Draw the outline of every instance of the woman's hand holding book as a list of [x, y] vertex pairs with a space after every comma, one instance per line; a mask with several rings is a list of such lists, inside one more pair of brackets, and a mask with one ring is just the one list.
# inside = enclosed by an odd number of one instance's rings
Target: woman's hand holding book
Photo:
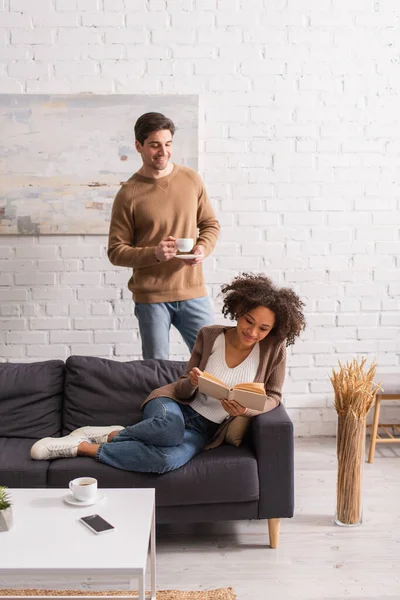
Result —
[[231, 416], [245, 416], [248, 411], [248, 409], [244, 407], [234, 400], [229, 400], [221, 398], [220, 400], [223, 407], [226, 412]]
[[198, 387], [198, 380], [199, 376], [203, 375], [203, 372], [199, 369], [197, 367], [193, 367], [189, 373], [189, 378], [190, 382], [193, 386]]

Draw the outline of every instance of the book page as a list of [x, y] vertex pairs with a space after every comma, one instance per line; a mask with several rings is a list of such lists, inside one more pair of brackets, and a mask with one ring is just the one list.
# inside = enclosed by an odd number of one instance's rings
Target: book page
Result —
[[203, 373], [202, 377], [206, 378], [217, 383], [226, 387], [228, 387], [224, 382], [206, 371], [203, 371]]
[[235, 388], [233, 391], [233, 396], [234, 400], [243, 406], [243, 407], [263, 412], [266, 406], [267, 396], [266, 394], [262, 394], [258, 392], [252, 392]]
[[223, 398], [227, 398], [229, 393], [229, 389], [226, 385], [221, 382], [216, 378], [212, 378], [216, 380], [215, 381], [206, 377], [199, 376], [198, 381], [199, 387], [199, 391], [214, 398], [218, 399]]
[[234, 386], [234, 389], [238, 389], [245, 390], [255, 393], [265, 394], [264, 384], [256, 382], [250, 382], [246, 383], [240, 383]]

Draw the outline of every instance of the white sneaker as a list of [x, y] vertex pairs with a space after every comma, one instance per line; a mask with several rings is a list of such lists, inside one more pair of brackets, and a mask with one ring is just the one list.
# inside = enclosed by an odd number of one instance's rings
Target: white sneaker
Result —
[[115, 426], [87, 426], [79, 428], [75, 430], [68, 435], [73, 436], [83, 436], [89, 440], [92, 443], [98, 444], [107, 442], [108, 436], [111, 432], [115, 431], [119, 431], [125, 428], [117, 425]]
[[32, 459], [39, 460], [46, 460], [58, 458], [70, 458], [77, 456], [79, 444], [84, 441], [89, 442], [88, 438], [84, 436], [63, 436], [65, 437], [55, 438], [50, 437], [44, 438], [36, 442], [31, 448], [30, 454]]

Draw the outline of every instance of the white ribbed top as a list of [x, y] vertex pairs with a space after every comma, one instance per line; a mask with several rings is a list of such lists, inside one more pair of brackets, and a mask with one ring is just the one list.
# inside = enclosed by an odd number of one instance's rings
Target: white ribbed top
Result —
[[[212, 350], [206, 365], [205, 370], [212, 375], [218, 378], [230, 387], [240, 383], [254, 381], [260, 361], [260, 354], [259, 345], [257, 342], [251, 352], [243, 362], [233, 368], [229, 368], [226, 363], [225, 356], [225, 336], [223, 331], [215, 340]], [[222, 423], [229, 415], [223, 408], [219, 400], [201, 393], [198, 393], [196, 397], [190, 404], [192, 408], [207, 419], [216, 423]]]

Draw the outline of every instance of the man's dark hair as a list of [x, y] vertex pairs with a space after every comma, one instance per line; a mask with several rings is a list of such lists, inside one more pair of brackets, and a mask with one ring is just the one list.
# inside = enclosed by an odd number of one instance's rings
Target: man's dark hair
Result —
[[135, 138], [142, 146], [148, 136], [155, 131], [165, 130], [169, 130], [173, 136], [175, 132], [175, 126], [172, 120], [160, 113], [152, 112], [142, 114], [136, 122], [134, 128]]
[[275, 313], [275, 324], [270, 334], [276, 336], [278, 340], [286, 339], [286, 346], [292, 345], [305, 327], [306, 323], [303, 311], [304, 303], [291, 288], [278, 288], [267, 276], [260, 274], [254, 274], [245, 273], [234, 278], [231, 284], [226, 284], [220, 287], [224, 298], [222, 312], [225, 317], [235, 320], [260, 305], [269, 309]]

